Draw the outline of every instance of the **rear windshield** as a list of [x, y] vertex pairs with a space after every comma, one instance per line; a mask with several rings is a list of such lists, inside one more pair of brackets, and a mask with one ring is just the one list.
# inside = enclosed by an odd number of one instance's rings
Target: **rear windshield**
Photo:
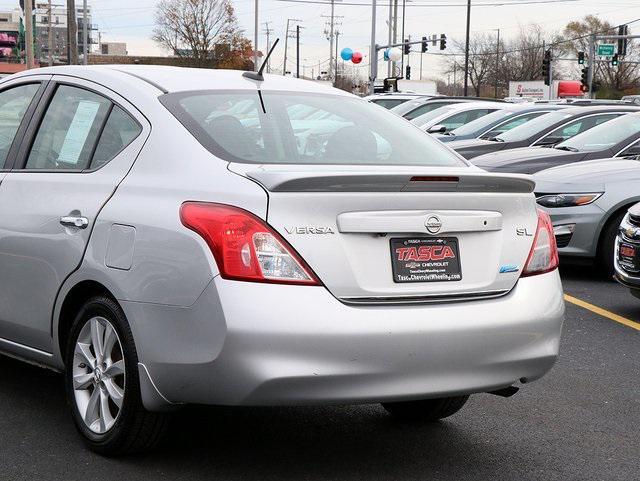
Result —
[[532, 120], [522, 125], [497, 136], [497, 139], [507, 142], [515, 142], [525, 140], [564, 120], [568, 120], [576, 114], [559, 111], [560, 112], [552, 112]]
[[436, 166], [466, 166], [467, 164], [442, 144], [395, 114], [358, 98], [326, 94], [303, 94], [291, 92], [261, 92], [262, 100], [257, 91], [197, 91], [163, 95], [160, 100], [194, 136], [200, 143], [216, 156], [231, 162], [283, 164], [413, 165]]

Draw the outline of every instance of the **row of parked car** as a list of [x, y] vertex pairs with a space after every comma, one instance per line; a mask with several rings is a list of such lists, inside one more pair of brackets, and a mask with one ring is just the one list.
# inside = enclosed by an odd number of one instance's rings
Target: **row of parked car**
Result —
[[579, 100], [560, 102], [531, 102], [516, 104], [508, 102], [475, 98], [405, 95], [377, 95], [368, 99], [391, 110], [435, 137], [478, 167], [491, 172], [532, 174], [536, 183], [536, 194], [538, 205], [550, 214], [559, 251], [564, 260], [594, 264], [607, 276], [614, 275], [618, 281], [629, 287], [634, 295], [640, 298], [640, 203], [640, 141], [640, 105], [630, 102]]

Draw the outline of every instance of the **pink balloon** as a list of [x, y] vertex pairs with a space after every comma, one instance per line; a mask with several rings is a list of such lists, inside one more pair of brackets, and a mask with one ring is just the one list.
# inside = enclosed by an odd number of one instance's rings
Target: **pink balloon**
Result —
[[352, 59], [351, 59], [354, 64], [359, 64], [363, 59], [363, 57], [362, 53], [358, 52], [353, 52]]

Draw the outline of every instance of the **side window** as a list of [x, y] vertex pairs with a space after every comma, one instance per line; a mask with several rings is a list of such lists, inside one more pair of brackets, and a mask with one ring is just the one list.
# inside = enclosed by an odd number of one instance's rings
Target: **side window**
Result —
[[444, 106], [449, 105], [449, 103], [441, 102], [434, 102], [430, 103], [427, 103], [421, 106], [406, 114], [404, 117], [409, 120], [413, 120], [415, 118]]
[[548, 134], [548, 137], [554, 137], [559, 139], [559, 141], [566, 140], [599, 124], [620, 116], [617, 114], [602, 114], [582, 118], [572, 122]]
[[5, 162], [16, 133], [25, 114], [29, 106], [41, 84], [37, 83], [14, 87], [4, 91], [0, 92], [0, 168], [4, 167]]
[[61, 85], [57, 89], [46, 111], [31, 149], [25, 168], [30, 169], [63, 170], [82, 170], [88, 168], [91, 157], [103, 124], [111, 106], [111, 101], [99, 95], [80, 88], [65, 85]]
[[471, 110], [458, 113], [448, 118], [441, 122], [441, 125], [444, 125], [447, 129], [447, 131], [453, 130], [472, 121], [489, 113], [491, 111], [487, 109], [480, 109], [476, 110]]
[[111, 112], [103, 130], [94, 153], [90, 166], [91, 169], [96, 169], [108, 162], [116, 156], [140, 134], [142, 130], [139, 124], [118, 106], [114, 106]]

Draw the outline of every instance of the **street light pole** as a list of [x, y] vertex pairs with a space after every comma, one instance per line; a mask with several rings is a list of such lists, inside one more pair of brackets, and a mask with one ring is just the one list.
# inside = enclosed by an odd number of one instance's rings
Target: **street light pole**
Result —
[[259, 25], [258, 4], [258, 0], [255, 0], [254, 24], [254, 53], [253, 57], [254, 65], [254, 71], [259, 71], [258, 60], [258, 33]]
[[471, 5], [471, 0], [468, 0], [467, 5], [467, 12], [466, 33], [465, 56], [465, 61], [464, 84], [464, 96], [468, 96], [468, 84], [469, 62], [469, 53], [470, 31], [470, 27]]
[[370, 94], [374, 95], [374, 88], [375, 80], [377, 73], [377, 57], [376, 34], [376, 8], [377, 4], [376, 0], [372, 0], [372, 11], [371, 32], [370, 55], [370, 79], [369, 77], [370, 84], [369, 88]]
[[87, 18], [87, 0], [83, 0], [83, 58], [83, 64], [86, 65], [88, 64], [88, 41]]
[[25, 31], [26, 40], [25, 38], [26, 60], [26, 68], [31, 69], [35, 67], [34, 61], [33, 40], [33, 5], [32, 0], [25, 0], [24, 3], [25, 27], [26, 33]]

